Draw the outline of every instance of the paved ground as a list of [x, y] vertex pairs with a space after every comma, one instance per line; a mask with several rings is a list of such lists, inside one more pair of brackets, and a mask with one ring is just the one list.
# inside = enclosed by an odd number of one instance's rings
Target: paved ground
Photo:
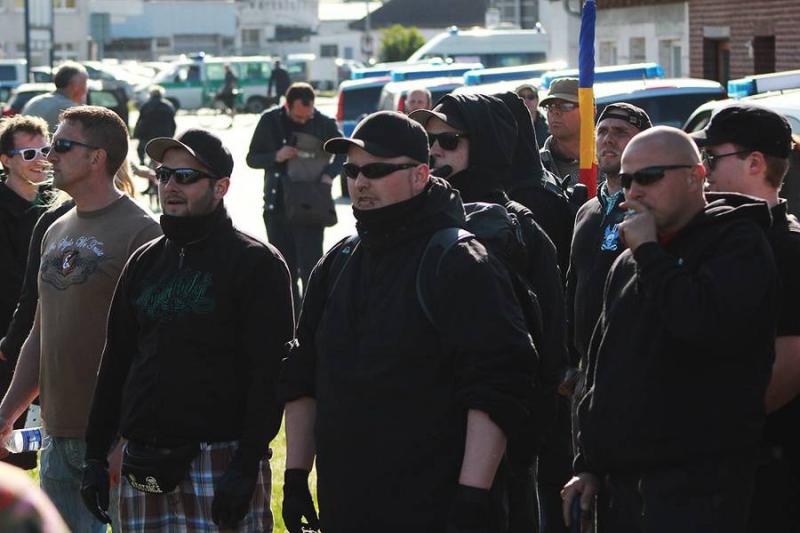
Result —
[[[200, 127], [211, 131], [220, 137], [233, 154], [234, 160], [234, 169], [231, 188], [225, 200], [226, 204], [235, 224], [245, 232], [266, 240], [266, 233], [262, 219], [264, 171], [249, 168], [246, 163], [246, 157], [252, 135], [259, 117], [257, 115], [243, 114], [236, 116], [232, 128], [228, 128], [230, 118], [199, 113], [193, 115], [179, 114], [177, 118], [178, 133], [190, 127]], [[327, 229], [325, 235], [325, 250], [343, 237], [354, 232], [354, 221], [349, 202], [340, 198], [336, 203], [339, 222], [336, 226]], [[331, 99], [320, 99], [318, 106], [321, 111], [332, 116], [335, 112], [335, 102]], [[334, 183], [333, 189], [335, 198], [341, 189], [337, 179]], [[135, 161], [135, 141], [132, 142], [131, 154]], [[135, 124], [136, 114], [131, 116], [131, 127]]]

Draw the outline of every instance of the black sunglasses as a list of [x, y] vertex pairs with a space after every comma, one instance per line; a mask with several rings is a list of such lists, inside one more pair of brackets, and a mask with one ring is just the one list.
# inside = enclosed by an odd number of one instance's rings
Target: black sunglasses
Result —
[[578, 108], [580, 106], [576, 103], [570, 102], [548, 102], [542, 106], [549, 112], [553, 112], [557, 111], [561, 113], [565, 113], [570, 112]]
[[9, 152], [10, 157], [21, 153], [22, 160], [26, 161], [31, 161], [36, 158], [37, 154], [41, 154], [43, 158], [46, 158], [51, 148], [49, 145], [38, 148], [24, 148], [14, 149]]
[[661, 165], [655, 166], [647, 167], [633, 173], [623, 173], [619, 175], [621, 184], [624, 189], [629, 189], [634, 181], [643, 186], [649, 185], [656, 182], [664, 177], [666, 171], [676, 169], [685, 168], [689, 169], [694, 168], [694, 165]]
[[428, 133], [429, 141], [429, 145], [432, 147], [437, 140], [441, 148], [448, 151], [451, 151], [456, 149], [461, 138], [467, 138], [468, 136], [463, 133], [448, 132], [438, 133], [439, 134], [432, 133]]
[[53, 150], [58, 153], [64, 153], [68, 152], [75, 146], [82, 146], [91, 149], [101, 149], [98, 147], [94, 146], [78, 141], [67, 139], [61, 138], [54, 141], [52, 145]]
[[156, 175], [160, 183], [166, 185], [173, 176], [177, 185], [186, 185], [195, 183], [204, 178], [217, 179], [217, 178], [209, 174], [199, 170], [191, 168], [177, 168], [175, 169], [162, 165], [155, 170]]
[[752, 152], [752, 150], [743, 150], [721, 154], [713, 154], [705, 150], [702, 153], [704, 165], [705, 163], [709, 170], [713, 171], [717, 164], [719, 159], [726, 157], [735, 155], [748, 154]]
[[366, 179], [378, 179], [400, 170], [412, 168], [419, 166], [419, 164], [415, 163], [394, 164], [388, 163], [375, 162], [360, 166], [350, 163], [343, 164], [343, 172], [345, 176], [351, 179], [357, 179], [359, 174], [363, 174]]
[[524, 99], [529, 101], [538, 100], [538, 96], [534, 94], [530, 93], [527, 93], [529, 94], [519, 95], [519, 96]]

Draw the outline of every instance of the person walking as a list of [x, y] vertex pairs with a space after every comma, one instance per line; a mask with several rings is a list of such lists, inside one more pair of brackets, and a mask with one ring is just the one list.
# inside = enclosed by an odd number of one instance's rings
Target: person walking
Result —
[[164, 88], [160, 86], [154, 86], [150, 88], [149, 99], [141, 106], [138, 118], [133, 131], [133, 138], [138, 139], [137, 152], [140, 164], [144, 166], [146, 162], [145, 146], [151, 139], [159, 137], [170, 137], [174, 135], [176, 129], [175, 116], [175, 109], [172, 103], [164, 97]]

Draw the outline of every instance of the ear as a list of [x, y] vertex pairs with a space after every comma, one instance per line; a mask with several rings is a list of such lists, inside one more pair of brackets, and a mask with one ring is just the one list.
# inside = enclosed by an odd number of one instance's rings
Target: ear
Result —
[[104, 167], [106, 163], [107, 157], [107, 152], [103, 149], [97, 149], [92, 152], [91, 159], [91, 164], [95, 166], [99, 165]]
[[748, 173], [753, 176], [766, 176], [767, 168], [767, 164], [766, 159], [763, 153], [758, 151], [754, 151], [749, 154], [748, 161]]
[[428, 182], [430, 178], [430, 169], [428, 165], [423, 164], [415, 168], [412, 177], [412, 186], [414, 191], [418, 193], [422, 191], [426, 187]]
[[215, 199], [220, 200], [226, 195], [230, 186], [230, 179], [231, 178], [227, 177], [216, 180], [214, 184], [214, 195]]
[[687, 178], [687, 182], [690, 190], [694, 190], [698, 187], [702, 192], [704, 189], [704, 182], [707, 172], [705, 167], [702, 163], [698, 163], [693, 167], [692, 171]]
[[3, 166], [6, 170], [11, 160], [11, 157], [5, 154], [0, 154], [0, 162]]

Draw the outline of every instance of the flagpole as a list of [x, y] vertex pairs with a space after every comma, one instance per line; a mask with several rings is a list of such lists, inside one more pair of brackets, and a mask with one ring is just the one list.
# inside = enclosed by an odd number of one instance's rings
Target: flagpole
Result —
[[597, 166], [595, 150], [595, 126], [594, 121], [595, 107], [593, 90], [595, 61], [595, 52], [594, 48], [596, 15], [596, 0], [585, 0], [581, 15], [581, 23], [579, 39], [579, 99], [580, 121], [580, 142], [579, 181], [585, 185], [590, 198], [596, 196], [597, 184]]

